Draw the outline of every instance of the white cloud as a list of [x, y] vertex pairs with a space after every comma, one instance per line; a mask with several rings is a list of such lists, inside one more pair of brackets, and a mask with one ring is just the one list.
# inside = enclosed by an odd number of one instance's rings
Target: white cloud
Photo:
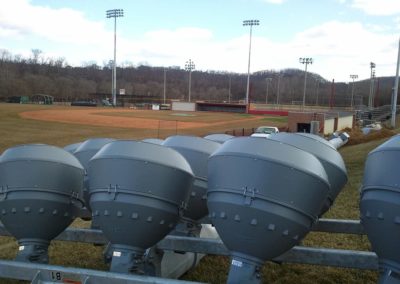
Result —
[[[256, 32], [253, 33], [251, 71], [270, 69], [305, 68], [298, 61], [298, 57], [314, 57], [314, 64], [309, 66], [309, 70], [320, 74], [327, 79], [335, 78], [336, 81], [349, 81], [348, 74], [358, 74], [360, 79], [369, 78], [369, 61], [377, 63], [376, 76], [389, 76], [394, 74], [397, 55], [397, 39], [395, 35], [387, 34], [379, 27], [372, 28], [357, 22], [348, 22], [330, 21], [297, 33], [289, 40], [282, 42], [275, 41]], [[21, 47], [9, 50], [14, 54], [29, 54], [31, 48], [39, 48], [45, 52], [44, 56], [65, 57], [70, 64], [79, 65], [84, 61], [96, 60], [99, 65], [113, 57], [112, 28], [109, 32], [103, 24], [107, 21], [98, 22], [88, 20], [83, 13], [70, 9], [51, 9], [47, 7], [34, 6], [27, 0], [14, 0], [9, 2], [7, 9], [0, 10], [0, 48], [7, 48], [6, 43], [13, 39], [26, 41], [26, 50]], [[117, 62], [130, 61], [134, 63], [147, 62], [154, 66], [182, 66], [190, 58], [195, 62], [197, 70], [223, 70], [246, 73], [247, 67], [249, 38], [247, 33], [222, 41], [215, 37], [211, 30], [195, 27], [183, 27], [175, 29], [163, 29], [146, 31], [141, 39], [128, 38], [119, 33], [117, 40]], [[44, 43], [39, 46], [32, 46], [28, 38]], [[20, 11], [13, 14], [6, 11]]]
[[58, 9], [52, 9], [48, 7], [31, 5], [28, 0], [15, 0], [7, 2], [7, 9], [0, 9], [0, 35], [28, 36], [31, 35], [39, 36], [40, 38], [56, 42], [71, 43], [80, 42], [84, 44], [92, 44], [99, 43], [99, 39], [108, 35], [104, 28], [104, 23], [87, 20], [82, 12], [66, 8]]
[[385, 76], [394, 75], [397, 50], [397, 40], [395, 36], [376, 33], [367, 29], [362, 24], [355, 22], [344, 23], [336, 21], [332, 21], [309, 29], [299, 33], [290, 41], [284, 44], [272, 44], [270, 49], [272, 55], [268, 61], [274, 66], [291, 66], [302, 68], [298, 62], [299, 57], [314, 57], [314, 64], [309, 67], [310, 71], [318, 73], [328, 79], [333, 79], [343, 81], [348, 81], [348, 74], [353, 73], [358, 74], [360, 79], [364, 78], [368, 78], [368, 67], [370, 61], [374, 61], [377, 65], [376, 72], [377, 76]]
[[[369, 77], [369, 62], [373, 61], [377, 64], [376, 75], [381, 76], [388, 76], [394, 74], [397, 49], [397, 39], [391, 35], [387, 35], [371, 30], [359, 23], [355, 22], [344, 23], [336, 21], [331, 21], [303, 31], [294, 36], [291, 40], [284, 42], [277, 42], [253, 33], [251, 65], [251, 70], [255, 71], [268, 69], [299, 68], [300, 70], [305, 67], [298, 62], [299, 57], [314, 57], [314, 64], [308, 68], [312, 72], [318, 73], [330, 81], [334, 77], [336, 81], [348, 81], [349, 74], [358, 74], [360, 79]], [[199, 29], [188, 29], [152, 31], [146, 34], [145, 40], [138, 42], [129, 41], [123, 44], [122, 57], [129, 57], [135, 62], [146, 61], [153, 65], [183, 65], [186, 60], [190, 58], [195, 61], [197, 69], [225, 70], [243, 73], [247, 73], [248, 47], [249, 39], [247, 34], [223, 42], [215, 39], [210, 31]]]
[[352, 0], [352, 2], [351, 6], [353, 7], [361, 10], [367, 14], [372, 15], [377, 15], [384, 16], [400, 14], [400, 1], [398, 0]]
[[262, 0], [265, 2], [273, 4], [281, 4], [286, 1], [284, 0]]

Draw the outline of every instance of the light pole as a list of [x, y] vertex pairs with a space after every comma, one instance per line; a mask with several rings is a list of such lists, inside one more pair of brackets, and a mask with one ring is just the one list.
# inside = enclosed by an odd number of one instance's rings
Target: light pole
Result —
[[106, 13], [106, 17], [109, 18], [114, 18], [114, 58], [113, 62], [112, 81], [112, 93], [113, 105], [116, 106], [116, 18], [119, 17], [123, 17], [124, 15], [123, 9], [113, 9], [111, 10], [107, 10]]
[[249, 103], [249, 98], [250, 80], [250, 70], [251, 52], [251, 48], [252, 30], [252, 26], [257, 25], [255, 26], [259, 25], [259, 20], [247, 20], [243, 21], [243, 26], [250, 26], [250, 34], [249, 47], [248, 66], [247, 86], [246, 89], [246, 109], [248, 113]]
[[272, 80], [272, 78], [266, 78], [267, 87], [266, 90], [266, 97], [265, 104], [268, 104], [268, 99], [269, 89], [269, 85]]
[[399, 77], [400, 57], [400, 41], [399, 39], [398, 53], [396, 69], [396, 76], [393, 91], [392, 97], [391, 116], [391, 125], [394, 129], [396, 120], [397, 100], [398, 91], [399, 81]]
[[189, 72], [189, 78], [188, 95], [188, 100], [190, 103], [191, 99], [191, 76], [192, 70], [196, 69], [195, 68], [195, 65], [193, 61], [190, 59], [186, 62], [185, 66], [185, 70]]
[[282, 75], [281, 71], [278, 75], [278, 80], [277, 91], [276, 104], [278, 107], [279, 103], [280, 89], [280, 83]]
[[351, 103], [351, 108], [355, 107], [354, 106], [354, 91], [355, 85], [354, 80], [358, 78], [358, 75], [354, 74], [352, 75], [350, 75], [350, 77], [353, 81], [352, 86]]
[[376, 64], [372, 62], [370, 62], [370, 68], [371, 72], [370, 79], [370, 90], [368, 103], [368, 107], [371, 108], [373, 107], [373, 96], [374, 82], [375, 72]]
[[318, 103], [319, 95], [320, 84], [322, 81], [321, 79], [317, 79], [317, 83], [316, 94], [316, 106], [318, 106], [319, 102]]
[[231, 103], [231, 74], [229, 74], [229, 79], [228, 94], [228, 103]]
[[164, 68], [164, 77], [163, 92], [163, 104], [166, 104], [166, 68]]
[[307, 75], [307, 65], [313, 63], [313, 59], [311, 58], [299, 58], [299, 62], [302, 64], [305, 64], [305, 78], [304, 83], [303, 100], [302, 104], [303, 106], [303, 110], [305, 106], [306, 89]]

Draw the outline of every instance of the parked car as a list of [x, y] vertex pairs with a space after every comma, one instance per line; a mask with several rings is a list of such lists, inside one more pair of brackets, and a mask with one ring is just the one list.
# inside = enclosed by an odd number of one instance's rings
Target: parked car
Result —
[[267, 138], [274, 134], [279, 133], [279, 129], [277, 127], [269, 126], [259, 126], [251, 136], [252, 137], [260, 137]]

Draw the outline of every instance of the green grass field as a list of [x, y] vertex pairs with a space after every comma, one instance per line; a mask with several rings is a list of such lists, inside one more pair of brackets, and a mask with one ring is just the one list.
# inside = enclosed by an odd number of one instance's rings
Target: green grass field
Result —
[[[0, 151], [17, 144], [38, 143], [43, 143], [62, 146], [95, 137], [109, 137], [123, 139], [139, 139], [151, 137], [157, 137], [157, 130], [135, 129], [129, 129], [121, 127], [102, 127], [30, 120], [20, 118], [18, 113], [23, 111], [50, 108], [48, 106], [0, 104]], [[374, 271], [356, 270], [307, 265], [266, 263], [263, 269], [263, 283], [376, 283], [378, 273]], [[359, 189], [361, 182], [366, 155], [385, 140], [381, 139], [362, 144], [343, 147], [340, 151], [345, 161], [349, 176], [349, 181], [338, 197], [333, 207], [324, 217], [331, 218], [359, 219]], [[102, 247], [86, 244], [55, 241], [50, 246], [50, 254], [51, 264], [107, 270], [102, 260]], [[311, 233], [302, 241], [303, 245], [310, 246], [362, 250], [370, 250], [370, 245], [366, 236], [358, 236], [341, 234]], [[229, 258], [220, 256], [208, 256], [203, 258], [198, 267], [184, 276], [185, 280], [202, 281], [212, 283], [225, 283], [229, 267]], [[285, 119], [262, 117], [261, 120], [230, 123], [223, 126], [229, 129], [242, 127], [246, 128], [269, 124], [282, 126], [286, 123]], [[0, 237], [0, 259], [11, 259], [16, 255], [17, 245], [13, 238], [5, 237]], [[181, 134], [204, 135], [210, 133], [223, 131], [222, 126], [178, 132]], [[204, 120], [215, 121], [215, 116], [219, 116], [219, 119], [233, 119], [248, 118], [248, 116], [219, 114], [205, 114]], [[79, 219], [74, 222], [73, 226], [86, 227], [90, 224]], [[20, 283], [19, 281], [0, 279], [0, 283]], [[183, 119], [201, 119], [196, 116], [183, 116]], [[182, 119], [178, 115], [175, 119]], [[143, 112], [142, 115], [150, 115]]]

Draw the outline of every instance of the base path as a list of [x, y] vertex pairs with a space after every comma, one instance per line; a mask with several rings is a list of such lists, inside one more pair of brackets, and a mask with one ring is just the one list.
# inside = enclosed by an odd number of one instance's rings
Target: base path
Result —
[[[46, 121], [51, 121], [68, 123], [115, 127], [128, 128], [153, 129], [158, 129], [161, 121], [163, 122], [163, 128], [169, 128], [173, 129], [177, 127], [180, 129], [199, 128], [214, 125], [221, 125], [226, 123], [228, 121], [208, 122], [194, 122], [170, 120], [165, 120], [165, 116], [157, 119], [135, 117], [134, 112], [142, 112], [142, 110], [120, 109], [91, 109], [85, 108], [83, 109], [53, 109], [23, 112], [19, 114], [22, 118]], [[128, 113], [133, 115], [131, 116], [126, 116], [122, 115], [118, 116], [118, 113]], [[254, 118], [240, 119], [240, 121], [258, 119], [260, 118]], [[154, 117], [157, 117], [158, 113], [154, 110]], [[169, 121], [170, 125], [164, 123]]]

